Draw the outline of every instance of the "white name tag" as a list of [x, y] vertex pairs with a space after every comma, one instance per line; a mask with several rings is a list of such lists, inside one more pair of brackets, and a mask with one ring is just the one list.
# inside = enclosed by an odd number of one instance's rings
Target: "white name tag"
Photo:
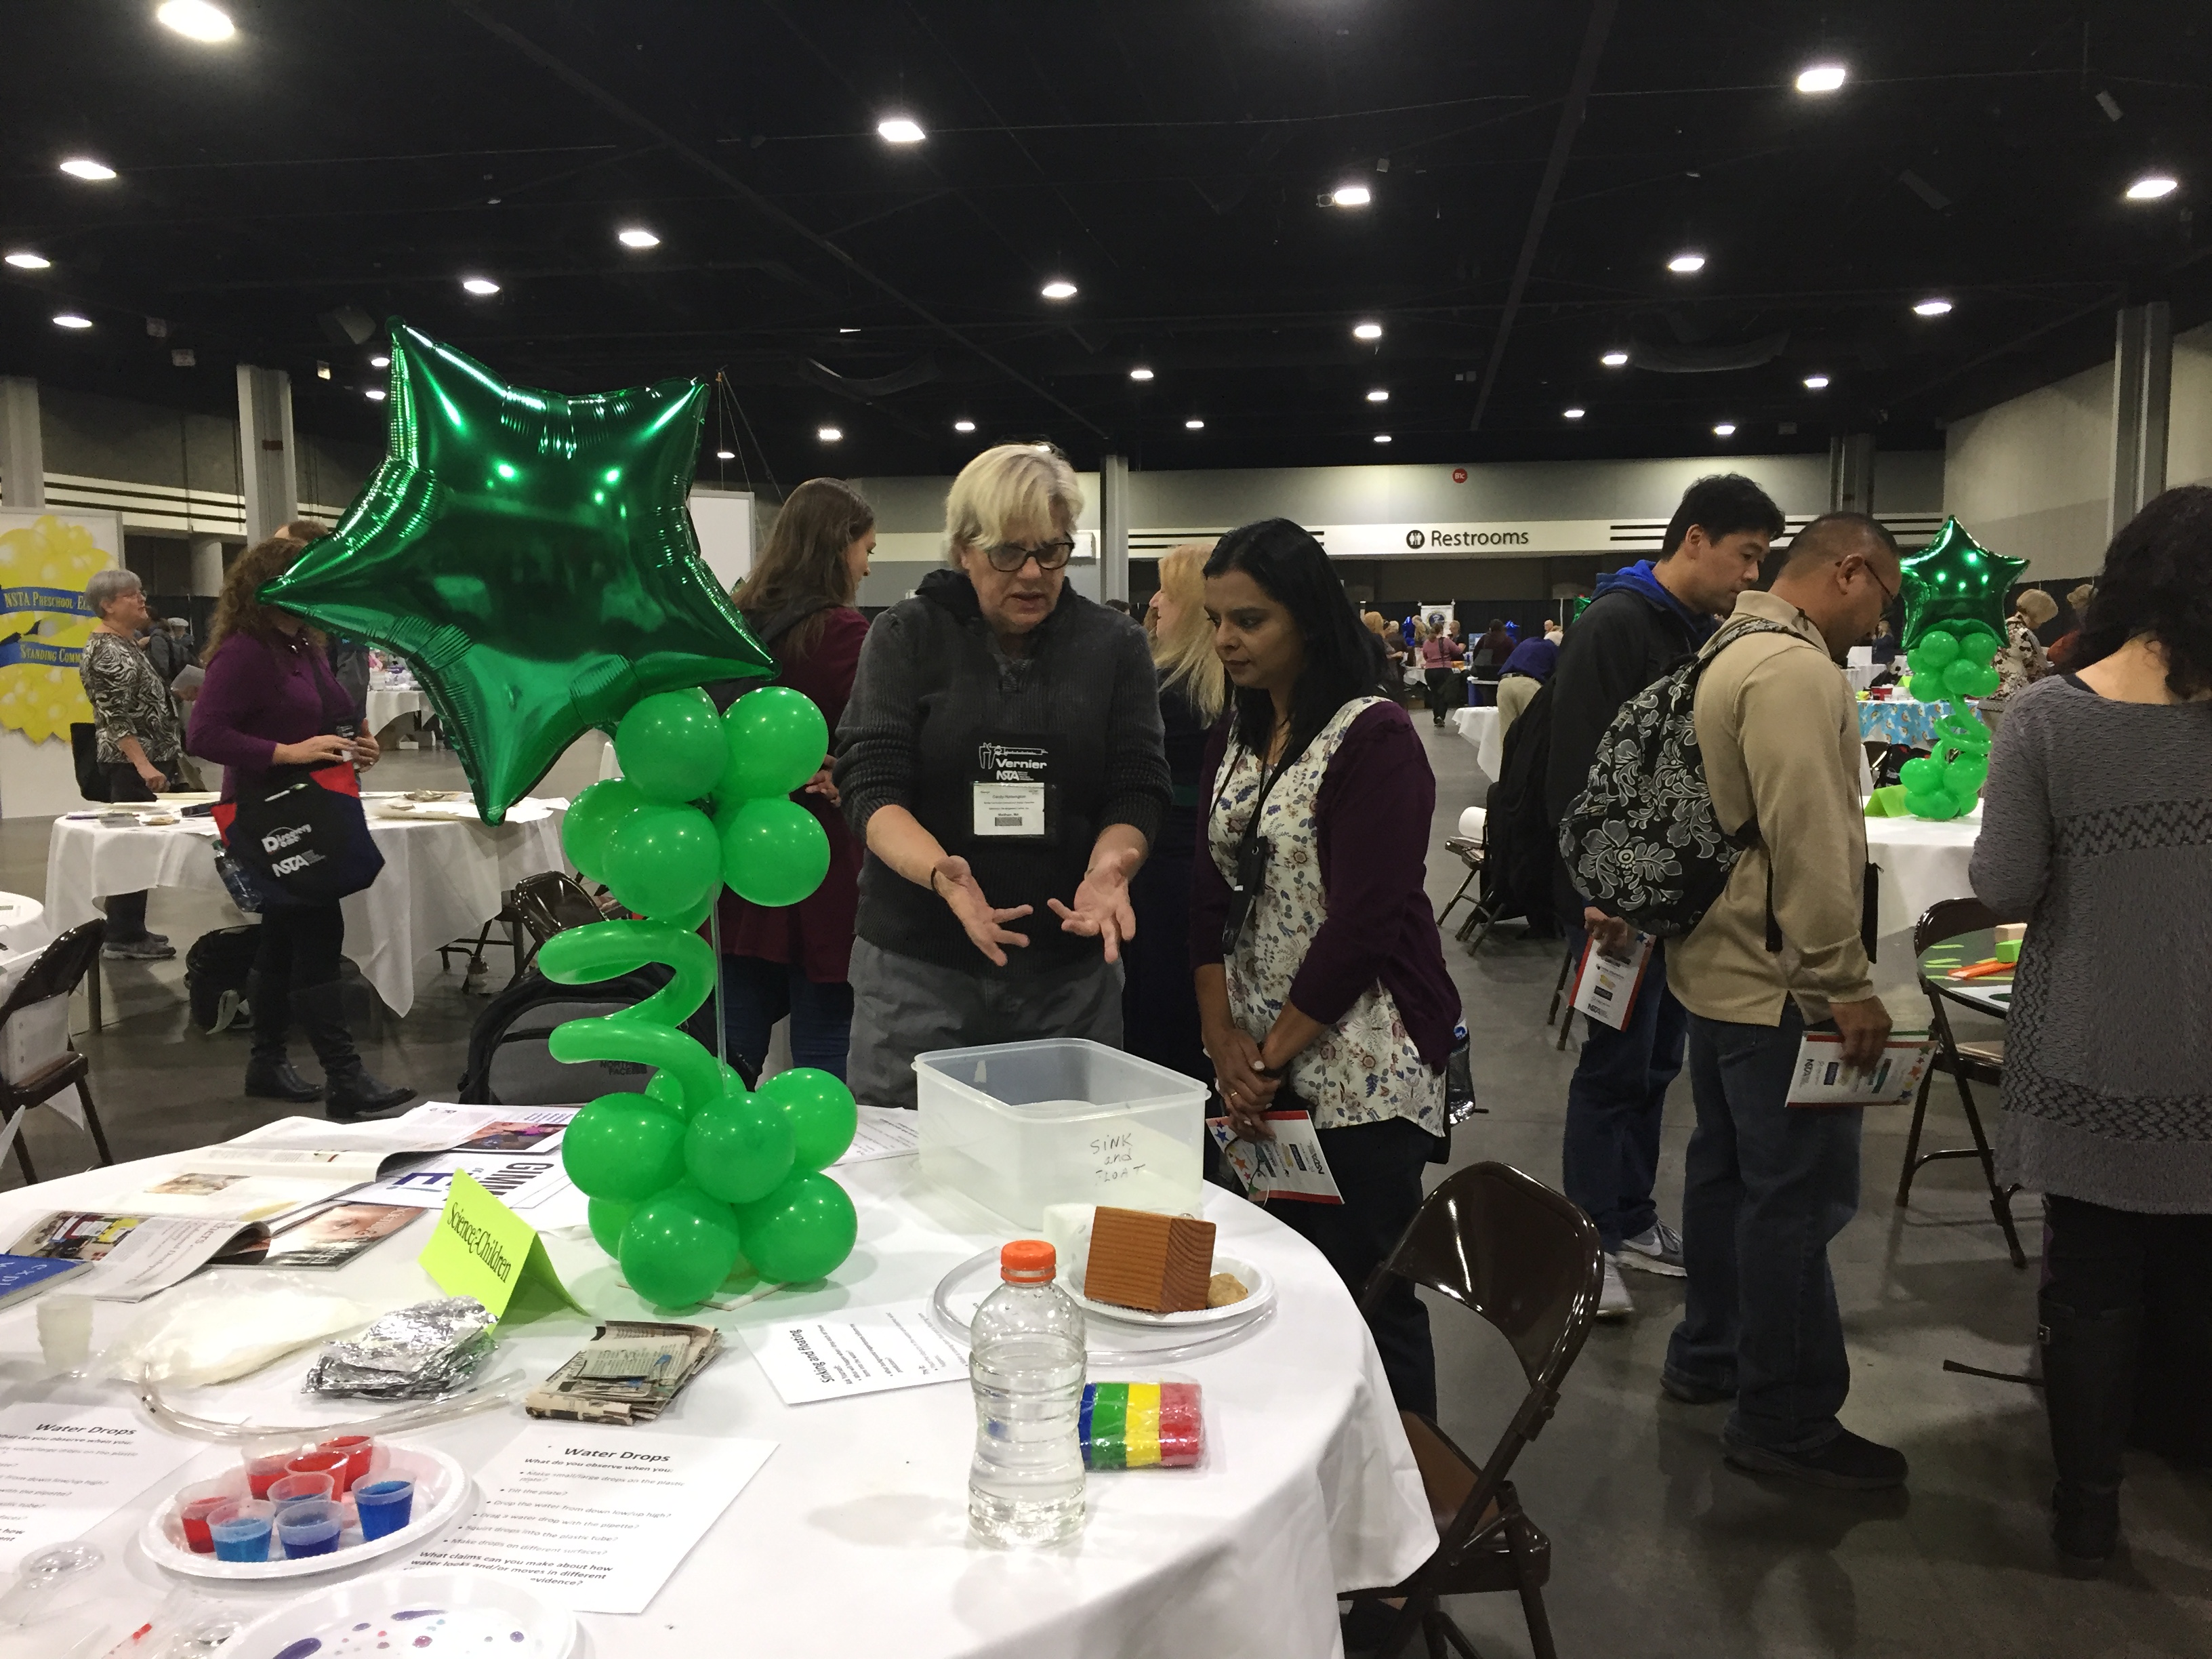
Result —
[[1042, 836], [1045, 832], [1045, 786], [1041, 783], [977, 783], [973, 786], [973, 833], [977, 836]]

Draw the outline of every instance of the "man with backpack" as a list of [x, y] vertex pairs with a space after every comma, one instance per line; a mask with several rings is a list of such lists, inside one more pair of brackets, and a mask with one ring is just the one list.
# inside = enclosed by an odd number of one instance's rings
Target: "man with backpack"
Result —
[[[1759, 575], [1771, 540], [1784, 529], [1784, 515], [1753, 480], [1730, 473], [1698, 478], [1686, 493], [1665, 532], [1659, 557], [1629, 566], [1601, 580], [1592, 601], [1565, 633], [1548, 690], [1551, 728], [1543, 793], [1547, 819], [1553, 832], [1589, 778], [1600, 739], [1624, 705], [1694, 654]], [[1563, 1151], [1564, 1191], [1597, 1224], [1606, 1261], [1599, 1318], [1625, 1319], [1633, 1308], [1620, 1271], [1624, 1264], [1671, 1276], [1683, 1273], [1681, 1238], [1658, 1217], [1652, 1195], [1665, 1095], [1683, 1065], [1686, 1016], [1668, 988], [1664, 948], [1656, 942], [1622, 1030], [1590, 1021], [1568, 1097]], [[1629, 933], [1579, 892], [1553, 852], [1554, 900], [1572, 952], [1579, 957], [1587, 929], [1597, 926], [1611, 951], [1626, 948]]]

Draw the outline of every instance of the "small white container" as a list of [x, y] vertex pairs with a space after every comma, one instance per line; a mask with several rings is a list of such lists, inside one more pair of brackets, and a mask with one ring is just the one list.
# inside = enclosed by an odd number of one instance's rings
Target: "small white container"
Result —
[[1058, 1203], [1102, 1204], [1169, 1212], [1196, 1212], [1200, 1206], [1206, 1086], [1199, 1081], [1092, 1041], [1060, 1038], [931, 1052], [916, 1056], [921, 1166], [923, 1173], [1029, 1230], [1041, 1226], [1044, 1206]]

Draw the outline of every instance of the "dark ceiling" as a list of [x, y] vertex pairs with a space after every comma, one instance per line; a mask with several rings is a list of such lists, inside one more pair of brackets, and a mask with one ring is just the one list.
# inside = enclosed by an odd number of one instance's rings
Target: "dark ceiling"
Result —
[[[2179, 327], [2212, 315], [2212, 253], [2191, 205], [2212, 173], [2212, 11], [2199, 3], [1932, 0], [1819, 6], [1774, 0], [1054, 0], [1048, 4], [671, 0], [224, 0], [238, 35], [200, 46], [155, 24], [154, 0], [10, 0], [0, 244], [46, 254], [49, 270], [0, 270], [0, 370], [168, 404], [228, 410], [238, 360], [289, 368], [304, 428], [374, 440], [374, 369], [331, 318], [399, 315], [521, 381], [574, 392], [672, 375], [727, 376], [708, 439], [742, 453], [726, 476], [944, 471], [994, 437], [1048, 434], [1086, 464], [1109, 449], [1158, 468], [1824, 449], [1832, 433], [1873, 427], [1891, 448], [1939, 445], [1942, 420], [2106, 357], [2122, 297], [2169, 297]], [[1796, 71], [1824, 59], [1850, 67], [1840, 92], [1800, 94]], [[89, 184], [56, 171], [68, 155], [97, 155], [121, 176]], [[891, 112], [919, 120], [927, 141], [893, 148], [874, 129]], [[2154, 171], [2181, 181], [2162, 201], [2124, 200], [2130, 181]], [[1355, 179], [1374, 198], [1355, 210], [1316, 199]], [[649, 227], [660, 245], [635, 252], [615, 241], [620, 227]], [[1708, 259], [1693, 276], [1665, 269], [1685, 249]], [[65, 332], [49, 319], [68, 307], [97, 325]], [[480, 273], [501, 291], [471, 298], [459, 279]], [[1911, 307], [1936, 295], [1955, 309], [1923, 319]]]

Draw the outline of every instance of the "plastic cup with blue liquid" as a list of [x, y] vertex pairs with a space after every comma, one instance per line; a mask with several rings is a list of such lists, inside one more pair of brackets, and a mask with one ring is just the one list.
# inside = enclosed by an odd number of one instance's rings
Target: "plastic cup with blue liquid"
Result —
[[356, 1486], [352, 1491], [364, 1540], [374, 1540], [401, 1529], [410, 1523], [414, 1486], [410, 1479], [378, 1479]]

